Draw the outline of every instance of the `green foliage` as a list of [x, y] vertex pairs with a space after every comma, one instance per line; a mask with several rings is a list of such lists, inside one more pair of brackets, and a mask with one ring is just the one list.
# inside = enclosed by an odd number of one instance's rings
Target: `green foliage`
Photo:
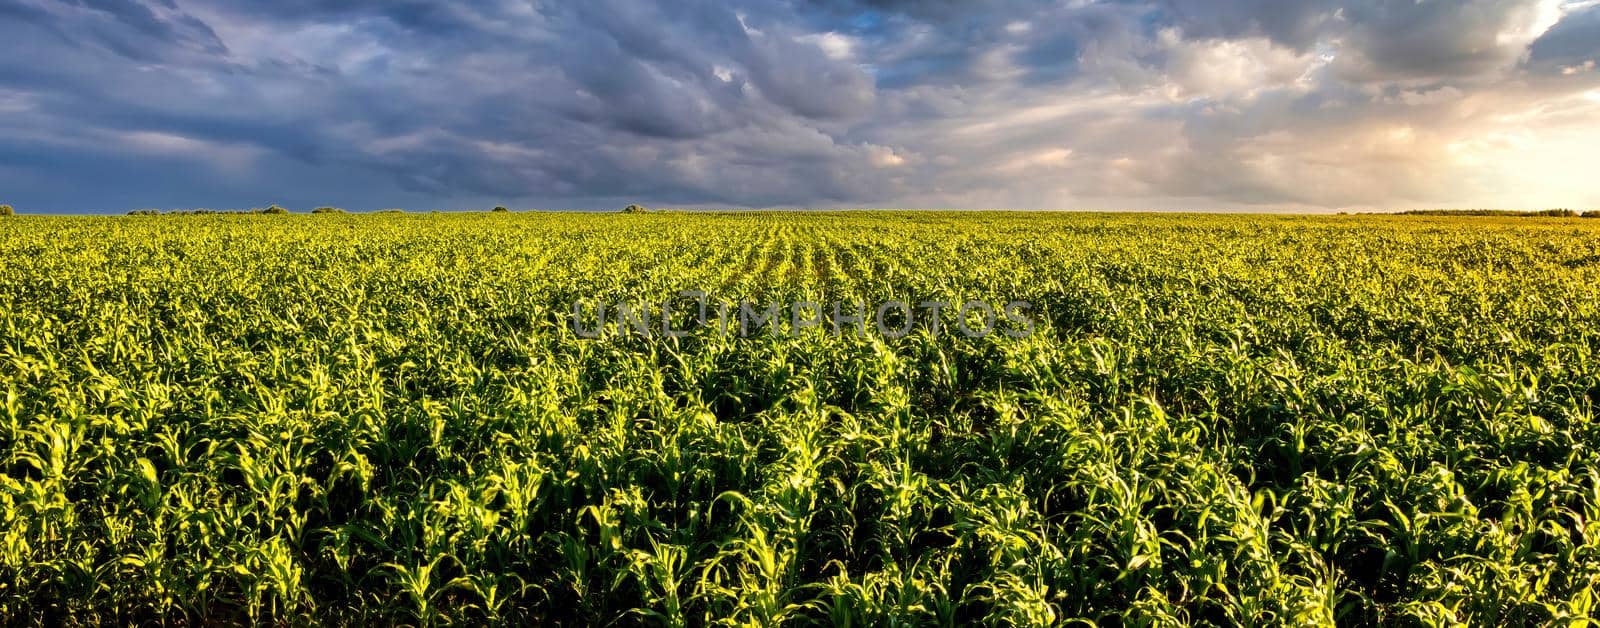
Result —
[[509, 209], [503, 206], [497, 206], [493, 208], [492, 212], [499, 213], [505, 213], [510, 211]]
[[313, 209], [312, 214], [342, 214], [347, 213], [345, 210], [333, 207], [320, 207]]
[[254, 210], [254, 213], [270, 215], [281, 215], [290, 213], [288, 210], [275, 204], [273, 204], [266, 208]]
[[14, 208], [10, 205], [0, 204], [0, 217], [14, 216], [15, 212]]
[[[467, 216], [353, 216], [333, 229], [220, 215], [155, 221], [41, 217], [0, 228], [0, 610], [14, 624], [591, 625], [1580, 625], [1593, 620], [1600, 574], [1600, 223], [1473, 218], [1452, 222], [1366, 217], [887, 213], [662, 214], [647, 231], [616, 215], [528, 214], [497, 222]], [[1032, 338], [770, 336], [576, 339], [569, 318], [574, 298], [659, 301], [698, 287], [716, 301], [1032, 301], [1038, 330]]]
[[639, 214], [648, 213], [650, 210], [642, 206], [634, 204], [631, 204], [623, 209], [621, 213], [628, 214]]

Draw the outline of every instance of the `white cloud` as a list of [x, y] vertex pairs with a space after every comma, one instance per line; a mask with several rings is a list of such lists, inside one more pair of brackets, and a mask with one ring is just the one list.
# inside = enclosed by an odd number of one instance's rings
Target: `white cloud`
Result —
[[128, 131], [111, 135], [115, 141], [126, 149], [138, 154], [180, 159], [200, 163], [212, 168], [234, 173], [246, 173], [254, 167], [258, 158], [264, 155], [264, 151], [252, 145], [226, 143], [190, 137], [159, 131]]
[[1232, 40], [1211, 39], [1199, 40], [1185, 39], [1177, 29], [1169, 29], [1161, 32], [1160, 39], [1171, 55], [1165, 68], [1176, 95], [1217, 99], [1291, 86], [1311, 87], [1310, 72], [1328, 60], [1312, 52], [1300, 53], [1275, 45], [1268, 39], [1260, 37]]
[[835, 32], [828, 32], [799, 36], [799, 40], [816, 46], [831, 59], [842, 61], [849, 61], [853, 59], [856, 42], [852, 37]]

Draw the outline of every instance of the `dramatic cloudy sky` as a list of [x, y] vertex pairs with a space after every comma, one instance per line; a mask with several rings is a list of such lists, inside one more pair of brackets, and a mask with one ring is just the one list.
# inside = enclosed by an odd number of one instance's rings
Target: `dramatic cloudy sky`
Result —
[[340, 205], [349, 208], [612, 208], [628, 200], [666, 206], [1149, 209], [1299, 209], [1431, 207], [1600, 208], [1600, 1], [1588, 0], [743, 0], [0, 0], [0, 199], [26, 211], [120, 211], [148, 208]]

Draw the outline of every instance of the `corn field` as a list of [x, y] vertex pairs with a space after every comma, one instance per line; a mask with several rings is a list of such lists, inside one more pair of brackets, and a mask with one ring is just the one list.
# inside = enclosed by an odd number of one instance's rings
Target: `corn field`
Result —
[[[670, 625], [1071, 625], [1584, 624], [1596, 614], [1600, 548], [1600, 225], [1548, 219], [946, 213], [496, 214], [13, 218], [0, 224], [0, 624], [141, 623]], [[698, 289], [714, 300], [1031, 302], [1034, 334], [973, 337], [918, 329], [900, 339], [808, 329], [796, 334], [578, 337], [573, 303], [659, 302]]]

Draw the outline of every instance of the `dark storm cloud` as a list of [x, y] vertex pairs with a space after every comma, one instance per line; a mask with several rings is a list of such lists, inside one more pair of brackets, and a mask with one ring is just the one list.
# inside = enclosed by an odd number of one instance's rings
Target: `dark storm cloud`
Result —
[[1309, 49], [1325, 36], [1329, 23], [1336, 20], [1335, 15], [1342, 3], [1329, 0], [1308, 0], [1293, 2], [1278, 0], [1165, 0], [1159, 4], [1167, 22], [1181, 24], [1188, 34], [1199, 37], [1235, 38], [1250, 36], [1264, 36], [1277, 43], [1300, 50]]
[[[185, 51], [207, 54], [224, 54], [227, 48], [205, 23], [181, 12], [169, 1], [156, 1], [148, 5], [134, 0], [65, 0], [54, 5], [22, 3], [0, 8], [0, 15], [11, 15], [19, 20], [47, 30], [67, 45], [102, 47], [118, 55], [137, 61], [151, 61], [174, 58]], [[167, 16], [158, 15], [157, 10], [163, 11]]]
[[1205, 0], [1124, 1], [970, 0], [675, 0], [436, 0], [11, 0], [0, 9], [0, 181], [13, 204], [65, 210], [120, 207], [342, 203], [359, 209], [404, 203], [460, 207], [497, 203], [562, 207], [607, 206], [625, 200], [691, 205], [1144, 206], [1234, 207], [1286, 203], [1308, 206], [1448, 202], [1453, 189], [1493, 190], [1476, 165], [1531, 142], [1579, 131], [1596, 86], [1600, 12], [1591, 2], [1468, 0], [1456, 2]]
[[1531, 61], [1534, 66], [1557, 69], [1582, 67], [1586, 63], [1595, 63], [1600, 60], [1600, 4], [1596, 4], [1571, 15], [1557, 24], [1531, 45]]

